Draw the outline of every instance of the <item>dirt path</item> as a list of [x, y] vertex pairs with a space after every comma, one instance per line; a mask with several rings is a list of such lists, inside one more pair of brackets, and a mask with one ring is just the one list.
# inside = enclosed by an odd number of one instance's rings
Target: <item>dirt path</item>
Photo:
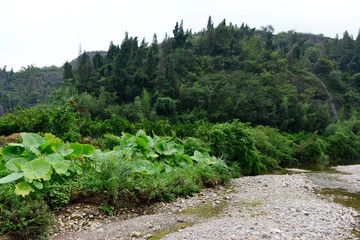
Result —
[[358, 224], [358, 213], [353, 209], [342, 206], [315, 192], [315, 186], [305, 173], [289, 175], [265, 175], [253, 177], [246, 177], [232, 180], [230, 189], [207, 190], [188, 199], [180, 199], [170, 204], [160, 204], [156, 207], [158, 213], [151, 215], [136, 217], [132, 219], [119, 221], [115, 219], [111, 222], [106, 223], [102, 222], [80, 231], [53, 236], [52, 240], [67, 239], [176, 239], [301, 239], [358, 239], [354, 234], [354, 229]]

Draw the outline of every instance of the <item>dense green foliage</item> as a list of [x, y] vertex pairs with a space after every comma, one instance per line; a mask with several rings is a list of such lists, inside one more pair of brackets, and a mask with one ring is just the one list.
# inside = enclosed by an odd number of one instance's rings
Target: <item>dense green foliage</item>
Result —
[[[180, 139], [174, 141], [167, 137], [149, 136], [143, 131], [139, 131], [134, 135], [125, 132], [121, 137], [111, 136], [112, 142], [117, 144], [112, 151], [95, 149], [91, 144], [66, 143], [50, 134], [45, 134], [44, 137], [34, 133], [21, 133], [22, 143], [10, 143], [1, 149], [0, 162], [0, 191], [1, 195], [0, 212], [0, 234], [17, 238], [34, 239], [45, 236], [52, 221], [47, 208], [58, 209], [69, 203], [74, 194], [87, 196], [95, 193], [99, 195], [105, 207], [105, 211], [116, 211], [116, 205], [126, 202], [142, 204], [157, 201], [169, 201], [178, 196], [188, 196], [204, 187], [210, 187], [220, 184], [224, 184], [230, 179], [230, 171], [223, 160], [210, 155], [206, 152], [202, 153], [196, 150], [190, 155], [186, 154]], [[110, 137], [105, 135], [105, 139]]]
[[303, 34], [292, 31], [275, 34], [271, 25], [257, 30], [243, 24], [239, 26], [223, 21], [215, 27], [210, 16], [206, 29], [194, 34], [183, 27], [183, 22], [176, 24], [171, 38], [167, 36], [160, 44], [155, 34], [151, 45], [127, 34], [119, 47], [111, 43], [107, 52], [84, 52], [71, 62], [66, 62], [62, 68], [51, 67], [42, 69], [30, 66], [15, 73], [4, 68], [0, 72], [0, 136], [21, 132], [21, 140], [9, 143], [5, 136], [0, 139], [0, 234], [16, 238], [34, 239], [45, 236], [51, 219], [48, 209], [59, 209], [73, 201], [81, 201], [81, 196], [97, 195], [103, 203], [103, 210], [111, 215], [124, 202], [142, 204], [157, 201], [169, 201], [178, 196], [188, 196], [200, 189], [226, 183], [230, 177], [265, 173], [290, 166], [310, 164], [318, 165], [360, 163], [360, 58], [360, 33], [355, 40], [346, 31], [341, 39], [332, 39], [319, 35]]
[[272, 170], [279, 169], [282, 167], [292, 166], [297, 164], [297, 160], [293, 157], [295, 152], [296, 144], [290, 139], [286, 135], [279, 133], [278, 129], [271, 128], [267, 126], [265, 127], [260, 125], [255, 128], [251, 130], [253, 135], [255, 139], [255, 143], [256, 149], [260, 152], [260, 156], [262, 164], [266, 166], [268, 170]]
[[53, 219], [51, 214], [48, 210], [49, 207], [43, 201], [23, 198], [19, 196], [16, 196], [11, 187], [6, 185], [1, 185], [0, 190], [0, 237], [4, 236], [7, 240], [6, 235], [10, 239], [39, 239], [47, 233], [51, 224], [53, 224]]

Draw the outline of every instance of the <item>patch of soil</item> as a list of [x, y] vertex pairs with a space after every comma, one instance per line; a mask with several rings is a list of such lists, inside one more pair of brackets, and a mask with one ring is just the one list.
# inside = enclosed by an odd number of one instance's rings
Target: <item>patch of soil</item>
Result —
[[20, 133], [14, 133], [8, 136], [0, 136], [0, 148], [1, 148], [5, 147], [7, 143], [14, 143], [19, 142], [19, 141], [21, 138]]

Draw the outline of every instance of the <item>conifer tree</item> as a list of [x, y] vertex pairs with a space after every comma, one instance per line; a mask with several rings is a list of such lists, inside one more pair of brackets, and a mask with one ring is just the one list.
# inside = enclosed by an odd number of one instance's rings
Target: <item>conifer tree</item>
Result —
[[63, 69], [64, 68], [63, 80], [64, 79], [66, 85], [68, 85], [68, 86], [73, 84], [74, 77], [71, 64], [67, 61], [66, 60], [66, 64], [65, 62]]
[[95, 70], [99, 69], [100, 68], [104, 65], [104, 59], [102, 55], [98, 52], [97, 52], [92, 59], [92, 62]]

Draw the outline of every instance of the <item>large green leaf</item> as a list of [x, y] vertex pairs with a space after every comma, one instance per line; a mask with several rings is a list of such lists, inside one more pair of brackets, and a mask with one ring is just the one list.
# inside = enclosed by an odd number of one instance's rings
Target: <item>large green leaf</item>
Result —
[[53, 153], [55, 154], [51, 154], [45, 157], [45, 160], [50, 163], [51, 163], [51, 164], [55, 162], [64, 160], [64, 158], [61, 154], [57, 153]]
[[[49, 154], [59, 152], [64, 150], [65, 148], [65, 143], [64, 143], [59, 139], [54, 139], [56, 140], [48, 141], [47, 141], [43, 144], [39, 146], [39, 148], [41, 151]], [[47, 151], [44, 151], [45, 150]]]
[[138, 144], [139, 145], [144, 148], [146, 149], [147, 148], [147, 144], [145, 140], [143, 138], [139, 137], [135, 137], [136, 141]]
[[5, 161], [10, 160], [12, 158], [19, 156], [24, 152], [24, 148], [20, 146], [13, 146], [9, 145], [1, 150], [1, 154], [3, 157]]
[[161, 141], [162, 142], [158, 142], [154, 147], [157, 152], [161, 154], [163, 154], [167, 149], [167, 144], [165, 142]]
[[86, 155], [91, 155], [95, 150], [94, 146], [93, 146], [89, 144], [83, 144], [75, 143], [71, 143], [70, 146], [72, 150], [73, 148], [73, 153], [78, 156], [79, 155], [81, 154]]
[[29, 150], [38, 156], [41, 155], [41, 154], [38, 148], [39, 148], [39, 146], [45, 143], [45, 141], [42, 137], [37, 134], [33, 133], [20, 133], [21, 138], [22, 136], [23, 141], [23, 145], [29, 148]]
[[151, 151], [147, 153], [146, 156], [148, 158], [156, 158], [160, 156], [153, 151]]
[[56, 173], [61, 174], [65, 174], [68, 170], [71, 164], [71, 161], [67, 160], [63, 160], [63, 161], [56, 162], [52, 164], [52, 167], [55, 169]]
[[5, 177], [1, 178], [0, 180], [0, 184], [3, 184], [15, 181], [23, 177], [24, 175], [24, 173], [23, 173], [14, 172], [10, 174]]
[[83, 148], [81, 144], [77, 143], [71, 143], [70, 145], [71, 149], [75, 150], [73, 152], [73, 154], [78, 155], [82, 154], [83, 150]]
[[184, 147], [181, 145], [177, 144], [173, 142], [166, 143], [165, 141], [160, 141], [162, 142], [157, 143], [154, 148], [159, 153], [163, 155], [169, 156], [175, 153], [177, 153], [180, 155], [184, 153]]
[[164, 172], [168, 173], [172, 171], [174, 169], [172, 167], [167, 164], [164, 164]]
[[7, 162], [5, 165], [6, 168], [12, 171], [17, 172], [20, 170], [21, 170], [21, 166], [25, 164], [25, 163], [29, 161], [29, 159], [21, 157], [17, 157], [19, 158], [13, 158], [8, 161]]
[[36, 188], [40, 190], [43, 189], [43, 184], [41, 182], [35, 181], [33, 183]]
[[197, 162], [200, 162], [204, 160], [204, 157], [203, 156], [199, 151], [195, 150], [194, 155], [190, 158]]
[[191, 158], [190, 157], [186, 155], [182, 155], [181, 158], [178, 159], [178, 164], [183, 167], [186, 168], [193, 166], [193, 162]]
[[69, 155], [75, 151], [72, 149], [62, 149], [64, 150], [59, 150], [58, 153], [59, 153], [64, 157], [68, 156]]
[[151, 142], [150, 141], [148, 137], [144, 134], [140, 134], [137, 136], [141, 138], [147, 143]]
[[43, 179], [45, 181], [50, 181], [51, 180], [51, 176], [53, 172], [52, 170], [49, 170]]
[[71, 164], [72, 163], [68, 160], [65, 160], [63, 156], [61, 154], [57, 153], [53, 154], [49, 154], [51, 155], [46, 156], [45, 160], [50, 163], [56, 172], [56, 173], [61, 174], [65, 174], [68, 170]]
[[21, 167], [21, 169], [24, 173], [24, 176], [29, 179], [33, 180], [34, 179], [42, 179], [47, 178], [47, 174], [51, 168], [51, 164], [48, 162], [44, 160], [40, 159], [36, 159], [29, 162], [28, 162]]
[[170, 147], [171, 148], [167, 147], [169, 148], [162, 153], [164, 155], [165, 155], [169, 156], [174, 154], [175, 153], [179, 152], [178, 151], [176, 148]]
[[26, 182], [21, 182], [23, 183], [19, 183], [15, 185], [15, 191], [14, 191], [16, 195], [22, 195], [22, 197], [24, 197], [29, 194], [32, 189], [31, 188]]
[[132, 138], [133, 135], [128, 133], [124, 133], [125, 138], [129, 139]]
[[184, 146], [179, 144], [174, 144], [172, 147], [177, 150], [175, 151], [180, 154], [179, 155], [183, 154], [184, 152]]
[[23, 144], [28, 147], [33, 147], [37, 148], [38, 147], [42, 144], [46, 142], [45, 141], [42, 137], [37, 134], [33, 133], [20, 133], [20, 137], [21, 136], [23, 140]]
[[93, 145], [87, 144], [83, 144], [82, 147], [83, 147], [83, 151], [82, 154], [85, 155], [90, 155], [95, 151], [95, 147]]
[[195, 151], [193, 156], [190, 158], [199, 163], [205, 163], [211, 165], [215, 163], [216, 163], [216, 158], [215, 158], [211, 156], [207, 152], [201, 153], [197, 151]]

